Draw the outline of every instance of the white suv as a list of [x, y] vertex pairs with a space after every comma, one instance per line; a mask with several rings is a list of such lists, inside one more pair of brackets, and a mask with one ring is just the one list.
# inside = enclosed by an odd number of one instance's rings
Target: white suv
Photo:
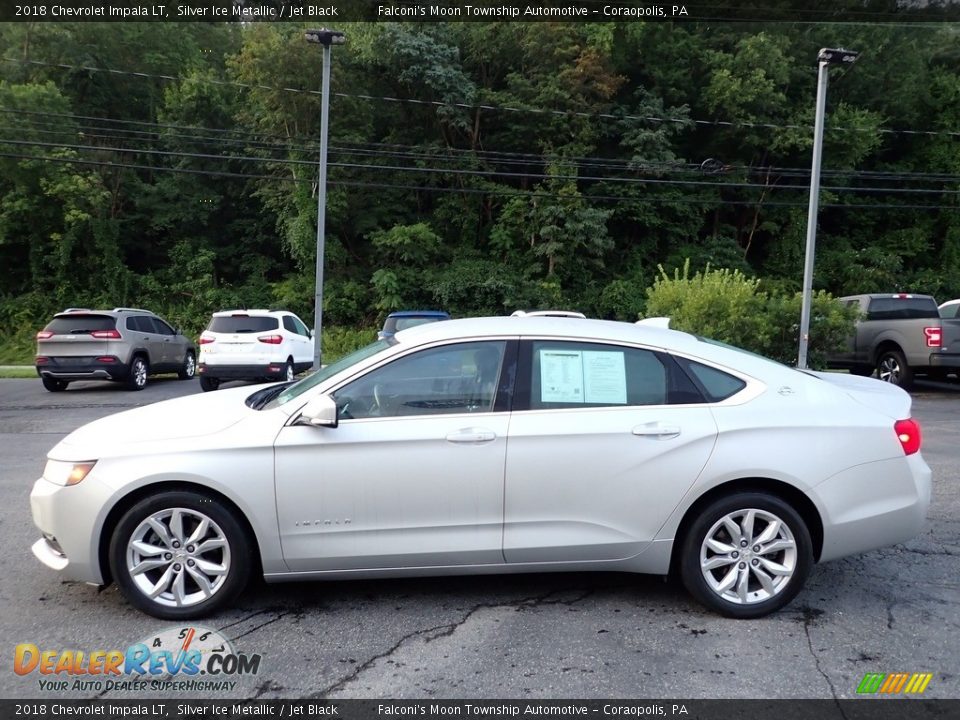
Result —
[[197, 369], [203, 391], [216, 390], [223, 380], [293, 380], [296, 374], [310, 368], [313, 362], [314, 346], [313, 332], [295, 315], [286, 310], [231, 310], [214, 313], [208, 326], [199, 339], [200, 356]]

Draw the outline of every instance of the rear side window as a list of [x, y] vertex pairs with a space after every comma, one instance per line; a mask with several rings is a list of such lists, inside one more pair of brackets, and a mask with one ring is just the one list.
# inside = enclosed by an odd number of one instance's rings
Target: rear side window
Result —
[[284, 316], [283, 321], [284, 329], [293, 334], [298, 334], [296, 326], [291, 316]]
[[683, 358], [677, 358], [678, 362], [683, 366], [703, 389], [705, 395], [710, 402], [719, 402], [734, 395], [745, 387], [746, 383], [741, 379], [712, 367]]
[[938, 307], [932, 298], [910, 298], [888, 297], [886, 298], [872, 298], [869, 303], [866, 320], [917, 319], [940, 318]]
[[43, 330], [59, 335], [64, 334], [87, 334], [97, 331], [116, 329], [116, 322], [113, 317], [106, 315], [70, 313], [72, 314], [55, 317]]
[[229, 316], [216, 316], [212, 318], [207, 330], [212, 332], [237, 334], [250, 333], [255, 333], [278, 329], [279, 323], [277, 317], [240, 315], [233, 315]]
[[615, 406], [638, 406], [695, 403], [703, 402], [702, 395], [671, 358], [651, 350], [606, 344], [550, 341], [533, 341], [525, 353], [524, 364], [529, 363], [529, 386], [522, 391], [522, 401], [531, 409], [554, 409]]

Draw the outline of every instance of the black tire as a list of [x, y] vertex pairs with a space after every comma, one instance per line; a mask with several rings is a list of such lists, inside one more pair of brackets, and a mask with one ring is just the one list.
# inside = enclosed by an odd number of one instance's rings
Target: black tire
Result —
[[294, 364], [292, 359], [288, 359], [285, 366], [283, 375], [282, 380], [286, 382], [290, 382], [294, 380], [295, 376], [295, 371]]
[[181, 368], [178, 372], [178, 378], [181, 380], [189, 380], [194, 378], [196, 374], [196, 358], [194, 353], [192, 350], [188, 350], [185, 356], [183, 364]]
[[867, 377], [871, 376], [874, 372], [874, 367], [867, 365], [858, 365], [850, 368], [849, 373], [855, 375], [860, 376]]
[[200, 384], [201, 390], [205, 392], [217, 390], [220, 384], [220, 380], [216, 378], [202, 375], [200, 377]]
[[67, 381], [56, 379], [57, 378], [41, 377], [42, 383], [45, 389], [51, 392], [60, 392], [65, 390], [68, 385]]
[[914, 377], [913, 371], [908, 365], [902, 352], [896, 348], [882, 352], [877, 359], [877, 378], [906, 390], [912, 386]]
[[[682, 539], [680, 566], [682, 582], [693, 597], [707, 607], [725, 616], [742, 619], [758, 618], [778, 610], [790, 602], [801, 590], [812, 568], [813, 562], [812, 542], [808, 528], [798, 513], [787, 503], [776, 496], [760, 492], [743, 492], [718, 499], [701, 511]], [[792, 539], [794, 548], [753, 555], [753, 546], [739, 547], [740, 543], [724, 530], [720, 520], [729, 516], [740, 517], [740, 528], [748, 510], [756, 510], [783, 523], [774, 538]], [[738, 580], [745, 575], [745, 603], [724, 595], [721, 588], [713, 589], [704, 576], [709, 573], [718, 586], [734, 572]], [[736, 549], [728, 556], [704, 546], [709, 536]], [[759, 538], [768, 524], [768, 518], [758, 514], [754, 526], [755, 534], [749, 540]], [[780, 576], [766, 571], [772, 563], [793, 569], [789, 576]], [[711, 570], [701, 571], [701, 554], [708, 561], [718, 557], [722, 564]], [[760, 582], [759, 573], [763, 573], [775, 583], [772, 594]], [[738, 582], [726, 592], [733, 592]]]
[[[167, 491], [158, 493], [140, 501], [123, 515], [112, 534], [109, 549], [110, 570], [122, 593], [130, 603], [149, 615], [163, 619], [180, 620], [204, 617], [234, 600], [247, 584], [254, 561], [253, 547], [246, 532], [234, 513], [209, 496], [193, 491]], [[133, 575], [128, 563], [141, 563], [150, 554], [139, 554], [129, 547], [133, 538], [139, 538], [141, 543], [164, 548], [164, 554], [155, 556], [159, 566]], [[182, 517], [182, 542], [177, 543], [172, 521], [166, 521], [167, 539], [163, 539], [144, 522], [152, 515], [162, 523], [178, 510]], [[205, 534], [189, 546], [185, 544], [198, 529], [200, 517], [209, 521]], [[154, 600], [142, 586], [159, 585], [167, 575], [166, 587]], [[222, 539], [225, 544], [203, 552], [198, 550], [204, 539]], [[178, 576], [184, 578], [179, 586], [186, 606], [176, 606], [175, 590]], [[226, 572], [211, 575], [203, 566], [225, 568]], [[208, 583], [206, 592], [193, 577], [204, 577]]]
[[129, 374], [126, 381], [127, 389], [134, 391], [139, 391], [145, 389], [147, 382], [147, 376], [149, 373], [149, 365], [146, 359], [141, 356], [135, 356], [131, 362]]

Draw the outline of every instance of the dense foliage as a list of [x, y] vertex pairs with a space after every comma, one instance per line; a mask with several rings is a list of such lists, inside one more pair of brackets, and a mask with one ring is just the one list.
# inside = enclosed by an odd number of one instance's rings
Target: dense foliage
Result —
[[[960, 44], [956, 25], [651, 23], [513, 23], [347, 24], [348, 44], [334, 48], [324, 318], [332, 326], [369, 327], [392, 308], [436, 307], [460, 316], [553, 305], [630, 321], [645, 311], [647, 286], [690, 260], [694, 273], [710, 265], [762, 279], [766, 299], [791, 316], [801, 280], [817, 49], [843, 45], [863, 52], [856, 66], [835, 72], [830, 85], [815, 287], [835, 294], [901, 290], [960, 296]], [[0, 25], [0, 267], [0, 333], [24, 343], [52, 310], [78, 305], [151, 307], [192, 332], [200, 329], [209, 312], [228, 306], [285, 306], [311, 321], [314, 288], [320, 53], [294, 24], [32, 24]]]

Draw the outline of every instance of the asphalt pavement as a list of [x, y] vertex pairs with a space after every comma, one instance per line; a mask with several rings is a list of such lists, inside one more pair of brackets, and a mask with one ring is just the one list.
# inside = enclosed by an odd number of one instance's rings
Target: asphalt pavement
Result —
[[[781, 613], [755, 621], [732, 621], [703, 610], [676, 582], [617, 574], [569, 574], [255, 585], [242, 596], [237, 607], [198, 624], [221, 631], [239, 651], [263, 656], [258, 674], [229, 677], [237, 685], [218, 693], [185, 693], [189, 697], [474, 698], [851, 698], [865, 673], [932, 672], [925, 698], [960, 698], [960, 415], [960, 386], [924, 385], [914, 395], [914, 414], [924, 429], [924, 456], [934, 471], [934, 492], [927, 531], [905, 544], [818, 566], [801, 595]], [[34, 559], [28, 548], [38, 536], [30, 518], [28, 498], [34, 479], [41, 474], [47, 450], [66, 434], [88, 421], [123, 409], [199, 391], [198, 382], [159, 379], [139, 393], [102, 383], [77, 383], [64, 393], [47, 393], [37, 380], [0, 380], [0, 547], [1, 650], [11, 663], [17, 643], [34, 643], [42, 650], [119, 650], [177, 624], [155, 620], [131, 608], [113, 587], [103, 589], [63, 582]], [[136, 697], [136, 693], [79, 686], [56, 690], [40, 689], [37, 673], [20, 677], [10, 663], [0, 675], [0, 698]]]

